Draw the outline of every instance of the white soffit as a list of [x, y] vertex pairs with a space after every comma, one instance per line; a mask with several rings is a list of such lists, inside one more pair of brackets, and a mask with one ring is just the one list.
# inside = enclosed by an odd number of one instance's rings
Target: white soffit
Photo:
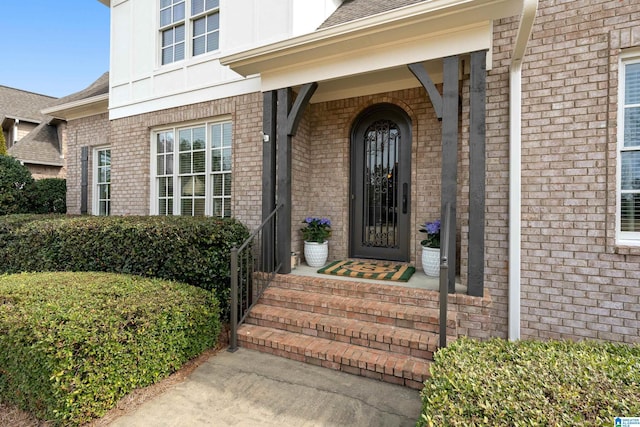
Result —
[[72, 120], [96, 115], [108, 112], [109, 94], [103, 94], [75, 101], [46, 108], [41, 111], [43, 114], [66, 120]]
[[[327, 82], [330, 87], [324, 88], [325, 84], [321, 84], [312, 102], [334, 99], [341, 90], [339, 81], [349, 76], [368, 75], [367, 79], [376, 79], [375, 85], [381, 84], [380, 78], [387, 77], [386, 89], [391, 82], [396, 86], [392, 89], [415, 86], [417, 82], [406, 73], [406, 64], [433, 60], [447, 56], [485, 49], [490, 50], [492, 45], [492, 20], [519, 14], [522, 4], [516, 0], [428, 0], [410, 6], [320, 30], [312, 33], [223, 57], [220, 62], [242, 75], [261, 74], [263, 91], [298, 85], [311, 82]], [[382, 71], [378, 78], [371, 77], [371, 72]], [[354, 80], [350, 79], [349, 87], [355, 91]], [[492, 67], [490, 59], [486, 66]]]

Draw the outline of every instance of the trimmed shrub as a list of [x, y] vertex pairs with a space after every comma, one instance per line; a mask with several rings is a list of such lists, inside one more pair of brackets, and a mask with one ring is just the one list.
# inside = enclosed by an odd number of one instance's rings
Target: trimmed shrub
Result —
[[7, 148], [6, 141], [3, 130], [0, 127], [0, 155], [6, 156], [7, 154]]
[[29, 194], [31, 206], [30, 213], [40, 214], [55, 213], [66, 213], [66, 180], [58, 178], [47, 178], [36, 180]]
[[588, 342], [536, 341], [512, 342], [498, 339], [482, 342], [461, 338], [448, 347], [437, 352], [431, 370], [432, 376], [426, 382], [422, 392], [423, 412], [416, 426], [536, 426], [540, 425], [593, 426], [612, 426], [615, 417], [640, 415], [640, 347], [620, 344]]
[[220, 332], [217, 303], [212, 293], [189, 285], [133, 276], [98, 273], [33, 273], [0, 276], [0, 399], [15, 404], [42, 419], [52, 420], [56, 425], [77, 425], [101, 416], [131, 390], [152, 384], [180, 368], [185, 362], [214, 346]]
[[11, 273], [26, 271], [99, 271], [132, 274], [175, 280], [213, 291], [220, 302], [223, 314], [227, 319], [229, 311], [230, 279], [230, 249], [240, 245], [249, 235], [247, 228], [235, 219], [151, 216], [147, 217], [70, 217], [54, 216], [20, 216], [2, 224], [4, 218], [0, 219], [0, 272]]
[[30, 207], [29, 196], [28, 196], [34, 181], [28, 169], [17, 160], [12, 157], [4, 155], [0, 155], [0, 215], [4, 215], [20, 213], [27, 213]]

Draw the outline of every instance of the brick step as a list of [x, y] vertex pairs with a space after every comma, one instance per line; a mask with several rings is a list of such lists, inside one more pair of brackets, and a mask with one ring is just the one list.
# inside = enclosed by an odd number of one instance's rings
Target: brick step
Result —
[[416, 357], [363, 347], [347, 343], [249, 324], [242, 324], [238, 331], [238, 340], [242, 347], [269, 353], [283, 357], [354, 374], [410, 387], [419, 390], [423, 388], [423, 383], [429, 375], [430, 362]]
[[[312, 336], [348, 343], [381, 350], [404, 354], [431, 360], [438, 347], [439, 342], [438, 333], [422, 331], [351, 319], [325, 315], [320, 313], [304, 312], [293, 309], [256, 304], [247, 318], [246, 323]], [[453, 341], [455, 338], [449, 336], [448, 341]]]
[[[304, 276], [288, 275], [276, 275], [270, 286], [279, 288], [297, 290], [341, 296], [375, 300], [400, 304], [412, 305], [422, 307], [435, 308], [439, 307], [439, 292], [415, 288], [408, 288], [396, 285], [387, 285], [375, 283], [334, 279], [329, 276], [325, 278], [313, 278]], [[449, 298], [454, 301], [452, 294]]]
[[[359, 298], [315, 293], [274, 287], [270, 287], [264, 293], [260, 301], [263, 304], [309, 312], [365, 321], [430, 332], [439, 332], [439, 309], [399, 304]], [[447, 335], [456, 336], [456, 312], [448, 312]]]

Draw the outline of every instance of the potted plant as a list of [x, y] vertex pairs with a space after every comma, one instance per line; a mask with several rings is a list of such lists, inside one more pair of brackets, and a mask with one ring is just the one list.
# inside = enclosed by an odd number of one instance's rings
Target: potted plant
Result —
[[438, 276], [439, 271], [440, 251], [440, 241], [441, 223], [440, 218], [431, 222], [427, 222], [420, 227], [420, 232], [426, 233], [427, 237], [421, 241], [422, 249], [422, 264], [424, 273], [429, 276]]
[[302, 233], [304, 241], [304, 253], [307, 264], [312, 267], [320, 267], [324, 265], [328, 257], [328, 239], [331, 234], [331, 221], [327, 218], [308, 217], [302, 222], [306, 226], [300, 229]]

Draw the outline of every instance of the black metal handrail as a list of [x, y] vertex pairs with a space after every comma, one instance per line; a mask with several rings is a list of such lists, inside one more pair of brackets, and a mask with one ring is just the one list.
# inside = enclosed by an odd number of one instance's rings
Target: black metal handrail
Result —
[[446, 348], [447, 332], [447, 323], [448, 285], [449, 267], [448, 262], [449, 244], [451, 217], [451, 204], [447, 203], [445, 206], [445, 210], [443, 218], [440, 254], [439, 297], [440, 312], [439, 325], [439, 348]]
[[237, 350], [237, 331], [239, 326], [245, 319], [249, 312], [269, 285], [282, 265], [282, 260], [276, 260], [277, 249], [276, 244], [276, 217], [277, 213], [283, 205], [278, 205], [263, 222], [240, 247], [231, 249], [231, 264], [230, 339], [229, 351], [233, 352]]

